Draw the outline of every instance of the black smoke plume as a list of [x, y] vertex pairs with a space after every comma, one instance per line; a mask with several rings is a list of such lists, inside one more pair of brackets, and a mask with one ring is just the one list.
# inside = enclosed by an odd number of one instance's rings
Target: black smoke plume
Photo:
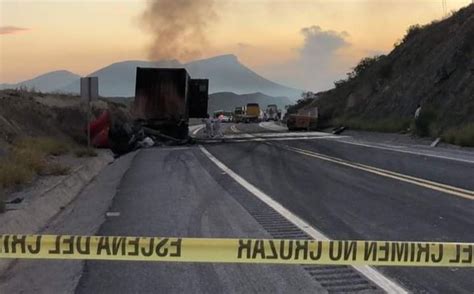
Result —
[[144, 30], [151, 35], [152, 39], [149, 50], [149, 56], [150, 60], [177, 59], [187, 61], [201, 56], [202, 51], [208, 44], [206, 28], [216, 18], [215, 7], [215, 0], [149, 0], [145, 10], [142, 14], [139, 21]]

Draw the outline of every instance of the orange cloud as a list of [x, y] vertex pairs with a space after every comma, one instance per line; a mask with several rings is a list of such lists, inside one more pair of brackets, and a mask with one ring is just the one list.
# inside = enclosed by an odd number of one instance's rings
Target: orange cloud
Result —
[[30, 30], [27, 28], [18, 27], [12, 26], [0, 26], [0, 35], [11, 34], [19, 33], [20, 32]]

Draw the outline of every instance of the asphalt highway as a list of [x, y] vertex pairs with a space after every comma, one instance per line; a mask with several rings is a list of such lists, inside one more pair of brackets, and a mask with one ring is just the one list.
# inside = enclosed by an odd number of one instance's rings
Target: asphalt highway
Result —
[[[290, 211], [332, 239], [474, 242], [474, 159], [469, 152], [459, 155], [446, 150], [436, 151], [418, 152], [416, 146], [406, 148], [401, 153], [394, 148], [368, 144], [357, 145], [348, 143], [350, 138], [330, 136], [320, 134], [285, 137], [284, 127], [250, 124], [224, 124], [225, 135], [245, 135], [240, 142], [202, 140], [203, 148], [250, 184], [261, 190]], [[108, 218], [99, 231], [99, 235], [210, 237], [250, 237], [269, 238], [273, 236], [254, 215], [256, 210], [269, 210], [260, 203], [251, 204], [255, 197], [215, 165], [199, 146], [159, 148], [140, 151], [122, 180], [110, 210], [120, 212], [120, 216]], [[303, 293], [340, 292], [381, 292], [380, 288], [361, 280], [331, 284], [320, 279], [309, 270], [296, 266], [131, 263], [94, 261], [87, 262], [76, 292], [81, 293], [190, 293]], [[457, 268], [418, 268], [384, 267], [376, 270], [408, 292], [421, 293], [474, 293], [474, 270]], [[192, 131], [199, 137], [204, 137], [203, 130], [196, 128]], [[249, 140], [260, 135], [261, 141]]]
[[[231, 187], [232, 183], [207, 159], [197, 147], [183, 148], [160, 148], [141, 151], [137, 156], [123, 179], [110, 211], [119, 212], [121, 216], [109, 218], [101, 227], [98, 235], [121, 236], [159, 236], [239, 238], [237, 237], [272, 238], [234, 198], [233, 195], [246, 195], [246, 191], [240, 187]], [[95, 261], [87, 263], [75, 293], [294, 293], [326, 293], [325, 289], [311, 278], [301, 267], [204, 264], [186, 264], [131, 262], [111, 262]]]

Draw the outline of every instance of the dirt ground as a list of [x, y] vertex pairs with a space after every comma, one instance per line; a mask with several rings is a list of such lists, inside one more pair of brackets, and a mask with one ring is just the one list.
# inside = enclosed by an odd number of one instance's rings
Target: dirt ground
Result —
[[[86, 133], [86, 110], [79, 96], [33, 92], [17, 90], [1, 90], [0, 95], [0, 161], [12, 162], [13, 155], [18, 151], [18, 142], [31, 137], [53, 139], [56, 144], [62, 144], [68, 147], [68, 152], [59, 156], [47, 156], [42, 160], [48, 162], [40, 164], [46, 166], [57, 166], [56, 170], [53, 175], [35, 170], [31, 176], [32, 162], [19, 164], [15, 169], [15, 174], [21, 173], [14, 181], [22, 184], [12, 185], [12, 180], [4, 180], [0, 184], [3, 188], [5, 196], [8, 200], [17, 197], [16, 193], [36, 193], [41, 186], [49, 181], [55, 181], [69, 174], [77, 167], [83, 164], [88, 158], [79, 158], [76, 152], [85, 148], [87, 140]], [[104, 100], [99, 100], [92, 103], [92, 117], [98, 117], [105, 109], [110, 111], [112, 120], [129, 120], [128, 109], [125, 105]], [[37, 144], [30, 140], [28, 144]], [[28, 166], [28, 172], [23, 168]], [[31, 145], [32, 150], [36, 147]]]
[[[31, 136], [44, 136], [53, 137], [65, 140], [69, 142], [81, 143], [86, 140], [85, 132], [86, 126], [86, 113], [85, 108], [81, 103], [81, 99], [77, 96], [57, 94], [49, 94], [15, 90], [2, 90], [0, 93], [0, 156], [5, 153], [8, 146], [16, 139], [20, 137]], [[92, 114], [96, 117], [102, 113], [105, 109], [109, 109], [112, 114], [112, 119], [120, 117], [120, 119], [127, 118], [128, 114], [128, 110], [126, 106], [121, 104], [100, 100], [92, 103]]]

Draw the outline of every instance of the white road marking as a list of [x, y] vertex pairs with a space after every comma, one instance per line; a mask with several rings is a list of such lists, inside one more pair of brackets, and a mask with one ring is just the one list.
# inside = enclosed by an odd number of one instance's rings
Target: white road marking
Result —
[[339, 142], [353, 145], [379, 149], [411, 154], [422, 156], [444, 159], [455, 161], [463, 162], [467, 163], [474, 164], [474, 160], [471, 160], [453, 157], [446, 156], [415, 151], [403, 149], [399, 149], [394, 147], [386, 146], [375, 145], [364, 143], [351, 142], [343, 140], [341, 140], [337, 142]]
[[192, 134], [195, 135], [197, 135], [198, 132], [206, 126], [203, 125], [198, 125], [200, 126], [196, 126], [196, 128], [192, 128], [195, 130], [192, 130]]
[[[283, 216], [303, 231], [316, 240], [331, 240], [322, 233], [288, 210], [279, 203], [274, 200], [268, 195], [244, 179], [233, 171], [220, 161], [201, 145], [199, 147], [204, 154], [224, 172], [225, 172], [238, 183], [255, 196], [261, 200]], [[358, 271], [388, 293], [408, 293], [405, 289], [388, 278], [375, 269], [369, 266], [352, 266]]]
[[[344, 136], [334, 135], [326, 133], [318, 132], [307, 132], [267, 133], [243, 133], [236, 129], [240, 133], [231, 135], [226, 135], [220, 139], [207, 139], [199, 141], [205, 143], [213, 143], [230, 142], [234, 143], [253, 142], [280, 141], [303, 140], [328, 139], [334, 139], [347, 138]], [[234, 124], [231, 129], [236, 126]]]
[[151, 148], [146, 148], [140, 149], [140, 152], [157, 152], [172, 151], [187, 150], [193, 148], [192, 146], [179, 146], [175, 147], [171, 146], [159, 146], [161, 147]]
[[120, 212], [106, 212], [106, 217], [118, 217], [120, 216]]
[[240, 133], [241, 131], [237, 129], [235, 124], [231, 126], [230, 129], [235, 133]]
[[239, 139], [232, 141], [238, 142], [242, 142], [259, 141], [263, 142], [268, 141], [283, 141], [302, 140], [308, 140], [327, 139], [333, 139], [340, 138], [340, 136], [327, 136], [321, 137], [317, 136], [311, 137], [306, 136], [302, 137], [286, 137], [274, 138], [270, 137], [264, 138], [258, 138], [258, 137], [246, 139]]
[[193, 147], [161, 147], [158, 149], [161, 149], [167, 151], [171, 151], [186, 150], [191, 148]]
[[438, 143], [439, 144], [441, 140], [441, 138], [439, 137], [435, 139], [430, 146], [432, 148], [437, 147]]
[[286, 131], [289, 129], [285, 126], [279, 125], [272, 121], [273, 122], [263, 122], [259, 123], [259, 126], [266, 129], [278, 131]]
[[241, 133], [237, 134], [225, 135], [225, 138], [230, 139], [237, 139], [253, 137], [264, 138], [287, 137], [323, 137], [342, 138], [346, 138], [343, 136], [338, 136], [326, 133], [316, 132], [287, 132], [285, 133]]
[[469, 190], [456, 187], [415, 177], [370, 166], [342, 159], [329, 156], [316, 152], [284, 145], [279, 146], [277, 145], [273, 145], [275, 146], [283, 148], [287, 150], [312, 157], [331, 162], [357, 169], [382, 176], [417, 185], [426, 188], [449, 194], [471, 200], [474, 200], [474, 191]]
[[305, 140], [312, 140], [327, 139], [331, 139], [340, 138], [340, 136], [328, 136], [324, 137], [299, 137], [267, 138], [261, 138], [251, 137], [239, 139], [226, 138], [218, 139], [207, 139], [199, 140], [199, 142], [204, 143], [220, 143], [224, 142], [229, 143], [235, 143], [256, 142], [261, 142], [280, 141], [284, 141]]

